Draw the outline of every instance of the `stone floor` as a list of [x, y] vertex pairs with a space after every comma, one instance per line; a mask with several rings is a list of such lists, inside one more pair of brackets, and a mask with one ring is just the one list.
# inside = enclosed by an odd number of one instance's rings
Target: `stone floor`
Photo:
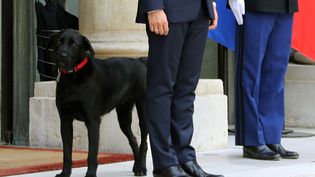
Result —
[[[247, 159], [241, 158], [242, 152], [241, 147], [234, 147], [234, 136], [229, 136], [229, 146], [227, 149], [205, 152], [199, 152], [197, 157], [200, 164], [206, 171], [217, 174], [222, 174], [226, 177], [315, 177], [315, 137], [305, 138], [283, 138], [282, 143], [288, 150], [297, 150], [300, 154], [300, 158], [297, 160], [266, 161]], [[104, 176], [109, 177], [128, 177], [133, 176], [131, 172], [133, 162], [125, 162], [123, 163], [119, 163], [99, 166], [98, 171], [98, 176], [100, 177]], [[60, 171], [52, 171], [48, 172], [37, 173], [17, 176], [15, 177], [52, 177]], [[73, 169], [72, 177], [84, 177], [86, 168]], [[147, 165], [148, 163], [148, 177], [152, 177], [152, 167], [151, 158], [148, 158]], [[300, 132], [308, 132], [315, 133], [315, 129], [300, 129], [294, 128], [295, 131]]]

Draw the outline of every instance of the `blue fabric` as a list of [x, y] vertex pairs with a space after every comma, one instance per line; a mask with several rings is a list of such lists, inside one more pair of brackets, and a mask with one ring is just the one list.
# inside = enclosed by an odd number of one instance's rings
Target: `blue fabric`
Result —
[[217, 10], [219, 18], [217, 28], [214, 30], [209, 30], [208, 37], [213, 40], [222, 45], [230, 49], [230, 50], [235, 51], [235, 44], [236, 28], [237, 24], [231, 10], [226, 8], [227, 2], [227, 0], [218, 0], [216, 1], [217, 5]]
[[236, 143], [238, 145], [255, 146], [267, 144], [280, 144], [282, 130], [284, 123], [284, 79], [288, 64], [291, 42], [293, 14], [263, 13], [253, 13], [247, 12], [244, 17], [243, 38], [238, 39], [238, 48], [236, 54], [235, 85], [235, 121]]

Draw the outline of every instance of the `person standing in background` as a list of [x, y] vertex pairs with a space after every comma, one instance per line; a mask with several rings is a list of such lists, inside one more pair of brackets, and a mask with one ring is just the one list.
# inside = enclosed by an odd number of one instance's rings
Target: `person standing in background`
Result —
[[192, 117], [194, 108], [195, 90], [199, 79], [202, 61], [208, 30], [216, 28], [217, 22], [217, 15], [213, 0], [139, 0], [138, 11], [136, 21], [138, 23], [145, 23], [149, 42], [149, 50], [147, 68], [147, 86], [146, 109], [146, 115], [154, 168], [153, 175], [155, 177], [213, 177], [222, 175], [212, 175], [204, 172], [197, 162], [194, 148], [190, 144], [193, 133], [193, 124]]
[[229, 5], [239, 25], [238, 29], [236, 59], [235, 84], [235, 123], [236, 145], [243, 145], [243, 157], [265, 160], [294, 159], [299, 157], [298, 153], [289, 151], [282, 147], [281, 142], [282, 129], [284, 124], [284, 80], [289, 60], [289, 56], [291, 45], [293, 16], [294, 12], [298, 11], [298, 0], [228, 0]]

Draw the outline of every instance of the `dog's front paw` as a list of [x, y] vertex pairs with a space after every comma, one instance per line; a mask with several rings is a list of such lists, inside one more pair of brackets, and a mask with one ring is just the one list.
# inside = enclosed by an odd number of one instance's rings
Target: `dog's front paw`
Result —
[[136, 167], [136, 165], [133, 169], [134, 175], [137, 176], [146, 176], [147, 175], [147, 171], [146, 167]]
[[70, 177], [70, 174], [62, 173], [58, 174], [54, 177]]
[[85, 177], [97, 177], [96, 174], [86, 174]]

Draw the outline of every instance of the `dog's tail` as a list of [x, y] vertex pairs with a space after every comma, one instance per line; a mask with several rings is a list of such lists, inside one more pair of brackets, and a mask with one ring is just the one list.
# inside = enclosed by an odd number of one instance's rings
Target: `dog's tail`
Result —
[[140, 57], [138, 60], [146, 66], [147, 66], [147, 62], [148, 58], [146, 57]]

